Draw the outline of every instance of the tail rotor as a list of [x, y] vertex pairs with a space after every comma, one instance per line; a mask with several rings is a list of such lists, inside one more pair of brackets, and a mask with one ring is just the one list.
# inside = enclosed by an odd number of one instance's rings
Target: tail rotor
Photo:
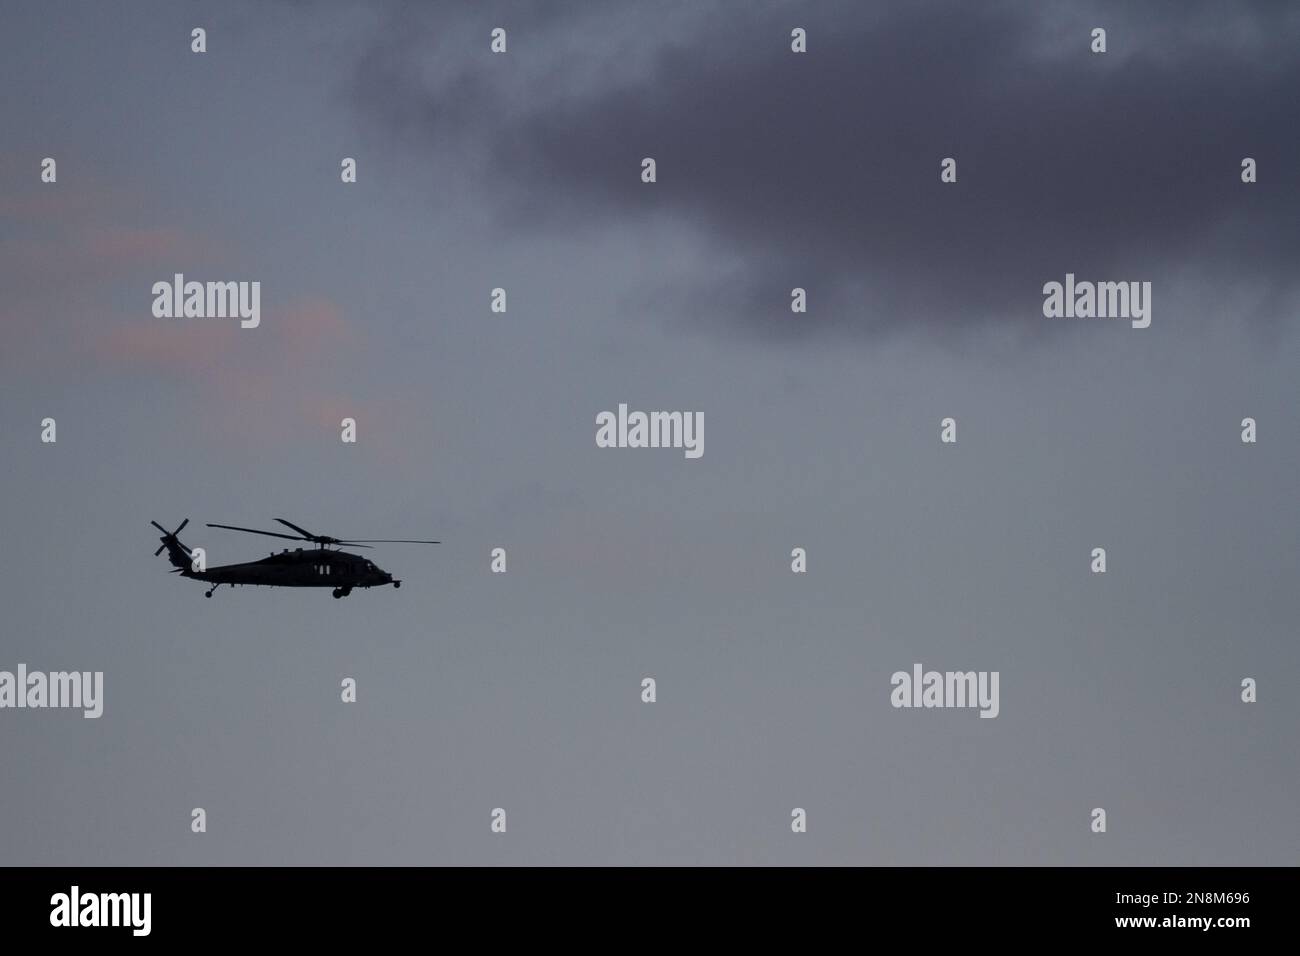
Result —
[[188, 517], [174, 531], [169, 532], [155, 521], [149, 522], [163, 534], [159, 548], [155, 552], [155, 557], [161, 554], [164, 550], [168, 550], [173, 564], [179, 567], [188, 566], [186, 561], [178, 561], [178, 552], [188, 558], [190, 551], [178, 540], [178, 535], [189, 523]]

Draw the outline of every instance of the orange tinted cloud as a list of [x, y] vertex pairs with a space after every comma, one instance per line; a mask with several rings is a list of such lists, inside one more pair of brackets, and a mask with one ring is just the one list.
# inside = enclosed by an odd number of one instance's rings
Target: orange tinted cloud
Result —
[[168, 324], [169, 320], [155, 320], [156, 325], [139, 322], [117, 325], [96, 336], [90, 348], [98, 362], [120, 367], [135, 374], [161, 373], [182, 375], [189, 379], [208, 373], [218, 374], [224, 358], [234, 352], [235, 340], [230, 330], [211, 326], [186, 327], [174, 324]]
[[117, 226], [92, 227], [81, 229], [74, 238], [75, 250], [101, 270], [109, 270], [118, 266], [150, 265], [210, 258], [215, 251], [214, 244], [196, 235], [174, 227], [156, 227], [138, 228]]
[[303, 429], [337, 432], [342, 417], [362, 418], [368, 412], [335, 384], [338, 374], [347, 372], [354, 363], [356, 336], [337, 305], [324, 297], [309, 297], [281, 307], [263, 307], [259, 327], [242, 330], [237, 319], [157, 319], [150, 314], [127, 321], [118, 321], [93, 337], [90, 354], [101, 371], [177, 382], [184, 396], [196, 401], [203, 424], [234, 441], [265, 443], [284, 441]]
[[251, 376], [258, 371], [287, 376], [318, 371], [321, 362], [330, 358], [345, 358], [353, 336], [338, 307], [327, 299], [317, 297], [298, 301], [282, 308], [263, 308], [260, 325], [255, 329], [241, 329], [237, 319], [157, 319], [150, 313], [129, 322], [119, 322], [94, 337], [91, 352], [101, 361], [122, 366], [136, 374], [182, 370], [187, 376], [208, 375], [219, 386], [243, 375]]

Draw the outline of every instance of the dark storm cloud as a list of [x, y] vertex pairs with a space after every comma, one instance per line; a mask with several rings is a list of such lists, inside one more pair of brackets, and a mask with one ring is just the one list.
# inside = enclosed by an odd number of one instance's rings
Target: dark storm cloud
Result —
[[[1300, 34], [1295, 13], [1282, 4], [1220, 6], [1169, 4], [1080, 6], [847, 4], [712, 5], [662, 28], [683, 7], [647, 5], [639, 49], [648, 67], [622, 69], [611, 53], [637, 40], [624, 17], [613, 35], [586, 4], [494, 7], [468, 28], [478, 47], [429, 75], [429, 48], [391, 31], [364, 56], [356, 92], [366, 113], [423, 144], [462, 149], [474, 157], [506, 228], [572, 233], [617, 222], [634, 231], [651, 217], [664, 217], [704, 237], [722, 267], [705, 264], [689, 294], [651, 286], [646, 297], [673, 311], [724, 316], [751, 329], [787, 329], [789, 289], [808, 288], [812, 312], [798, 328], [837, 325], [868, 332], [913, 325], [959, 326], [993, 319], [1041, 332], [1041, 284], [1073, 271], [1081, 278], [1156, 281], [1156, 307], [1180, 277], [1231, 283], [1255, 303], [1248, 318], [1262, 324], [1282, 322], [1295, 282], [1300, 144], [1293, 115], [1300, 78]], [[529, 44], [567, 32], [583, 41], [550, 64], [537, 64]], [[498, 24], [511, 30], [510, 66], [487, 53], [487, 31]], [[788, 50], [791, 26], [807, 27], [810, 53], [798, 57]], [[638, 181], [643, 156], [656, 157], [660, 182], [649, 188]], [[1259, 161], [1260, 183], [1240, 183], [1240, 161], [1247, 155]], [[1109, 53], [1089, 52], [1091, 26], [1107, 28]], [[958, 159], [959, 183], [940, 184], [940, 159]]]

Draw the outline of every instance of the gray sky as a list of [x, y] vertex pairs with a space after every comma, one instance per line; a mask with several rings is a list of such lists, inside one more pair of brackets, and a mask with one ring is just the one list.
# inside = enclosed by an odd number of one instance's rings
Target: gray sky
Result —
[[[4, 455], [1, 668], [104, 670], [105, 715], [0, 710], [0, 862], [30, 864], [280, 864], [375, 863], [1296, 864], [1298, 543], [1297, 438], [1300, 11], [1279, 3], [695, 3], [216, 4], [17, 3], [6, 5], [0, 92], [0, 426]], [[326, 591], [219, 590], [169, 577], [149, 519], [171, 527], [190, 516], [184, 540], [220, 564], [265, 556], [260, 539], [201, 528], [208, 521], [266, 528], [277, 515], [337, 537], [439, 537], [440, 548], [384, 547], [371, 555], [407, 585], [331, 601]], [[262, 282], [262, 325], [154, 319], [150, 287], [173, 275]], [[889, 677], [912, 666], [1000, 671], [1000, 715], [891, 709]], [[1041, 286], [1065, 276], [1153, 282], [1152, 325], [1043, 319]], [[705, 455], [595, 448], [595, 414], [618, 406], [703, 412]], [[808, 288], [809, 314], [789, 313], [791, 287]], [[358, 159], [359, 183], [339, 183], [341, 157]], [[1089, 551], [1107, 548], [1109, 573], [1089, 574]], [[358, 419], [358, 444], [338, 441], [342, 416]], [[495, 546], [509, 549], [508, 574], [488, 573]], [[789, 53], [792, 27], [808, 29], [808, 54]], [[958, 419], [958, 444], [938, 443], [944, 416]], [[58, 159], [58, 184], [38, 181], [43, 156]], [[1108, 29], [1108, 53], [1088, 52], [1092, 27]], [[494, 286], [508, 289], [508, 314], [488, 312]], [[808, 549], [809, 573], [789, 572], [793, 546]], [[495, 26], [509, 30], [508, 54], [487, 50]], [[958, 183], [938, 182], [944, 156], [958, 158]], [[657, 158], [659, 182], [640, 183], [641, 157]], [[39, 443], [43, 417], [58, 419], [58, 444]], [[358, 703], [339, 702], [342, 677], [358, 679]], [[1088, 832], [1094, 806], [1108, 809], [1108, 833]], [[508, 810], [508, 834], [489, 833], [489, 812]], [[192, 27], [208, 29], [208, 53], [190, 53]], [[657, 678], [659, 702], [640, 703], [642, 677]], [[1239, 441], [1244, 416], [1259, 421], [1257, 445]], [[1246, 676], [1259, 679], [1259, 703], [1238, 700]], [[1243, 156], [1258, 160], [1259, 182], [1240, 183]], [[794, 806], [808, 809], [808, 833], [789, 832]], [[208, 833], [190, 834], [194, 806], [208, 810]]]

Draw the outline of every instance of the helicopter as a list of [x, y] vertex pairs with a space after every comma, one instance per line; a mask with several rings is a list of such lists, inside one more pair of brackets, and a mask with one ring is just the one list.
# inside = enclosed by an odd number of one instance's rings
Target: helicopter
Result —
[[166, 550], [174, 573], [213, 585], [204, 594], [209, 599], [221, 584], [281, 587], [333, 587], [333, 598], [338, 599], [348, 596], [354, 588], [368, 588], [392, 584], [394, 588], [399, 588], [402, 582], [363, 556], [339, 550], [342, 546], [364, 548], [383, 543], [439, 544], [433, 540], [384, 539], [343, 540], [326, 535], [317, 535], [282, 518], [273, 519], [298, 533], [294, 535], [221, 524], [206, 524], [211, 528], [218, 528], [291, 540], [313, 542], [316, 548], [284, 550], [257, 561], [195, 569], [194, 552], [180, 541], [178, 535], [190, 523], [187, 517], [174, 531], [169, 532], [154, 520], [149, 523], [163, 533], [155, 557]]

